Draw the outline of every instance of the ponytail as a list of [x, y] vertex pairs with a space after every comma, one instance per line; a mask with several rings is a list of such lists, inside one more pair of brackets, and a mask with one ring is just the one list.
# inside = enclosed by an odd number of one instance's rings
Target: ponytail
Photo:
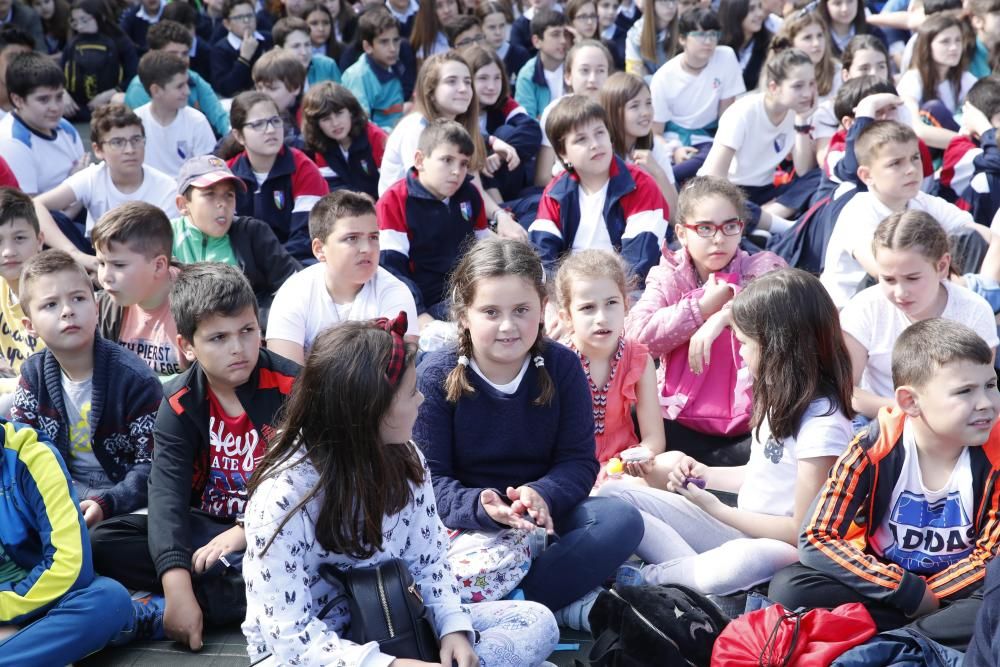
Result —
[[473, 354], [471, 336], [468, 328], [460, 328], [458, 348], [458, 359], [456, 365], [445, 379], [446, 398], [448, 402], [455, 403], [464, 396], [476, 392], [468, 380], [467, 369]]
[[532, 362], [536, 368], [538, 376], [538, 381], [540, 392], [533, 403], [537, 406], [546, 406], [550, 404], [555, 394], [555, 386], [550, 374], [545, 367], [543, 353], [545, 348], [544, 331], [544, 323], [540, 323], [538, 335], [529, 352]]

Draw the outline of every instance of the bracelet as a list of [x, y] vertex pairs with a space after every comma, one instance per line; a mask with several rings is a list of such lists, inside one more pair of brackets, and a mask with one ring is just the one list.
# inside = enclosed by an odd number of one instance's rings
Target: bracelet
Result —
[[797, 133], [811, 135], [814, 129], [814, 126], [810, 124], [804, 125], [793, 125], [794, 129]]

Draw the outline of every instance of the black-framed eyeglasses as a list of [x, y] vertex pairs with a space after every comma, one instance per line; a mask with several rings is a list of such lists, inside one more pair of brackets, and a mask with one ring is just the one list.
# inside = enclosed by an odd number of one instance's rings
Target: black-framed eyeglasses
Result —
[[720, 230], [724, 236], [733, 236], [740, 235], [744, 228], [744, 221], [738, 218], [734, 218], [717, 224], [709, 222], [697, 222], [690, 224], [683, 224], [684, 228], [694, 231], [700, 238], [713, 238]]
[[110, 147], [116, 151], [120, 151], [125, 150], [126, 146], [130, 146], [135, 149], [144, 146], [146, 142], [146, 137], [142, 135], [135, 135], [129, 138], [119, 137], [103, 141], [102, 144]]
[[280, 116], [272, 116], [272, 117], [245, 123], [244, 128], [250, 128], [257, 132], [263, 132], [272, 127], [280, 130], [284, 125]]

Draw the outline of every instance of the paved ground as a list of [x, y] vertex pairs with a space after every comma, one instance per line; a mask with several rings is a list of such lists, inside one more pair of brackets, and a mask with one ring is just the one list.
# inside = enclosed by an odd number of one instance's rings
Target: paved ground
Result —
[[[243, 636], [238, 629], [233, 631], [215, 630], [206, 635], [204, 649], [196, 654], [171, 641], [146, 642], [116, 649], [107, 649], [75, 664], [82, 667], [247, 667], [248, 661]], [[591, 642], [588, 634], [566, 631], [561, 641], [567, 644], [579, 644], [580, 649], [576, 651], [557, 651], [549, 660], [560, 667], [571, 667], [575, 658], [585, 659]]]

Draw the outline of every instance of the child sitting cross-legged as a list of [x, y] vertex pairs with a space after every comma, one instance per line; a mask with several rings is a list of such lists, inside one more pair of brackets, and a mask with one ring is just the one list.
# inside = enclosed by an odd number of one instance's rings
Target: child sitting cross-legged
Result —
[[267, 328], [267, 343], [270, 350], [298, 363], [303, 363], [316, 337], [326, 328], [351, 320], [366, 320], [405, 312], [408, 317], [407, 339], [415, 339], [418, 333], [415, 301], [407, 286], [386, 269], [379, 266], [380, 234], [373, 200], [366, 195], [341, 189], [321, 199], [310, 213], [310, 233], [313, 251], [318, 262], [288, 279], [277, 293]]
[[47, 348], [24, 362], [11, 413], [13, 420], [27, 424], [49, 437], [67, 463], [88, 528], [108, 518], [132, 512], [146, 506], [148, 477], [151, 465], [153, 425], [163, 391], [155, 375], [136, 356], [96, 334], [98, 311], [87, 272], [64, 252], [50, 249], [34, 256], [25, 264], [20, 283], [20, 302], [28, 331], [45, 342]]
[[176, 202], [182, 216], [171, 221], [173, 232], [173, 257], [181, 263], [220, 262], [239, 267], [249, 281], [256, 295], [262, 322], [266, 326], [267, 314], [275, 294], [285, 281], [301, 269], [301, 265], [285, 250], [268, 224], [251, 216], [235, 216], [236, 192], [245, 190], [245, 183], [235, 176], [223, 160], [214, 156], [199, 156], [186, 161], [177, 176]]
[[154, 436], [156, 453], [149, 479], [149, 514], [121, 516], [102, 525], [92, 536], [96, 568], [130, 587], [165, 593], [163, 624], [167, 635], [197, 651], [202, 647], [203, 624], [232, 625], [246, 618], [245, 585], [240, 571], [246, 540], [242, 524], [247, 483], [275, 433], [275, 418], [291, 388], [299, 366], [261, 348], [255, 295], [237, 268], [218, 263], [202, 263], [183, 266], [170, 292], [171, 311], [177, 324], [177, 342], [192, 367], [165, 385], [165, 396], [158, 411]]
[[347, 604], [337, 604], [325, 618], [320, 616], [324, 603], [342, 594], [342, 587], [312, 573], [326, 563], [343, 569], [368, 567], [401, 557], [432, 616], [434, 633], [440, 640], [440, 665], [537, 666], [550, 654], [559, 636], [552, 612], [534, 601], [497, 601], [461, 607], [457, 582], [447, 562], [448, 534], [437, 512], [431, 471], [410, 436], [423, 398], [416, 386], [415, 346], [405, 342], [407, 315], [400, 312], [395, 319], [347, 323], [318, 335], [279, 426], [278, 437], [253, 476], [246, 514], [247, 550], [243, 569], [248, 582], [247, 618], [243, 625], [252, 659], [272, 651], [275, 663], [314, 666], [337, 664], [368, 665], [429, 665], [433, 663], [392, 658], [374, 642], [355, 644], [345, 634], [352, 621]]
[[176, 328], [170, 309], [168, 297], [171, 283], [170, 264], [173, 236], [170, 222], [161, 209], [144, 202], [128, 202], [106, 213], [92, 230], [92, 238], [98, 258], [98, 280], [103, 289], [96, 297], [100, 316], [98, 324], [101, 335], [134, 352], [159, 376], [171, 376], [181, 372], [183, 364], [176, 342]]
[[893, 350], [892, 369], [896, 406], [880, 410], [877, 418], [842, 453], [808, 512], [799, 536], [799, 562], [776, 573], [767, 596], [789, 609], [831, 607], [850, 602], [863, 602], [881, 632], [904, 626], [939, 643], [964, 651], [983, 599], [975, 594], [982, 586], [987, 566], [996, 553], [1000, 521], [995, 510], [1000, 502], [1000, 432], [996, 427], [1000, 404], [992, 350], [974, 331], [959, 323], [936, 318], [914, 323], [900, 335]]

